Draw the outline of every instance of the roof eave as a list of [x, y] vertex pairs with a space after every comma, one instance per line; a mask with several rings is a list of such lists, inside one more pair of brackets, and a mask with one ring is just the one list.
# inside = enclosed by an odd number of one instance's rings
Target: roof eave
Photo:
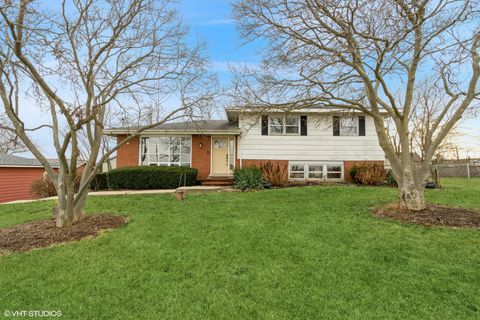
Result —
[[[216, 130], [175, 130], [169, 130], [149, 129], [151, 130], [146, 130], [138, 134], [140, 135], [159, 134], [166, 134], [189, 135], [195, 135], [216, 134], [230, 134], [235, 135], [240, 134], [240, 129]], [[135, 130], [119, 129], [107, 129], [103, 131], [104, 134], [114, 136], [116, 135], [135, 134]]]
[[[11, 168], [45, 168], [41, 165], [25, 165], [7, 164], [0, 164], [0, 167]], [[56, 165], [55, 166], [51, 166], [52, 168], [57, 169], [60, 167]]]
[[[358, 110], [346, 109], [332, 108], [328, 109], [310, 108], [300, 108], [296, 109], [288, 110], [289, 113], [317, 114], [330, 113], [335, 113], [350, 112], [362, 114], [366, 113]], [[283, 113], [288, 111], [283, 109], [277, 108], [272, 108], [269, 110], [265, 108], [259, 111], [251, 108], [229, 108], [225, 110], [225, 111], [229, 120], [231, 120], [236, 116], [241, 113]], [[386, 111], [380, 111], [380, 114], [385, 115], [390, 114]]]

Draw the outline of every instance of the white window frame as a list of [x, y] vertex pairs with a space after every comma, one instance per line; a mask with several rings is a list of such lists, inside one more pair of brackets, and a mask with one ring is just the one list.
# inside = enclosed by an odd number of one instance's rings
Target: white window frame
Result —
[[[188, 145], [184, 145], [180, 144], [180, 161], [182, 156], [181, 147], [188, 146], [190, 150], [189, 157], [188, 167], [191, 167], [192, 163], [192, 136], [188, 135], [162, 135], [156, 136], [140, 136], [139, 151], [139, 166], [182, 166], [182, 163], [186, 165], [186, 162], [171, 162], [171, 138], [188, 138], [190, 142]], [[153, 138], [169, 138], [169, 146], [168, 150], [169, 150], [168, 156], [169, 162], [163, 162], [158, 161], [154, 162], [151, 162], [149, 156], [151, 153], [148, 152], [148, 148], [147, 150], [145, 163], [142, 163], [142, 156], [143, 152], [142, 147], [143, 146], [142, 142], [146, 137], [146, 139]], [[148, 146], [148, 141], [147, 144]]]
[[[300, 116], [292, 115], [269, 115], [268, 118], [268, 135], [278, 136], [282, 135], [299, 136], [301, 132], [301, 120]], [[278, 118], [282, 119], [282, 131], [281, 133], [273, 132], [271, 130], [271, 120], [272, 116], [274, 118]], [[287, 126], [287, 118], [296, 118], [298, 131], [297, 133], [287, 133], [286, 130], [287, 127], [294, 127], [293, 125], [289, 125]]]
[[[289, 161], [288, 166], [288, 179], [294, 181], [344, 181], [344, 167], [343, 162], [314, 161]], [[310, 171], [309, 168], [310, 164], [312, 166], [322, 166], [322, 172], [323, 178], [310, 178], [309, 175]], [[303, 172], [305, 177], [301, 178], [292, 178], [290, 173], [301, 172], [299, 171], [291, 171], [291, 165], [303, 165], [304, 169]], [[328, 171], [328, 166], [340, 166], [341, 169], [340, 174], [340, 178], [328, 178], [328, 173], [336, 173], [339, 171]], [[315, 172], [320, 172], [318, 171], [312, 171]]]
[[[339, 131], [340, 136], [359, 136], [359, 123], [358, 116], [342, 116], [343, 117], [340, 117], [339, 130], [340, 132]], [[352, 120], [355, 127], [355, 133], [350, 133], [346, 134], [344, 131], [344, 127], [346, 128], [347, 126], [342, 125], [345, 120]], [[350, 129], [351, 127], [352, 126], [348, 126]]]

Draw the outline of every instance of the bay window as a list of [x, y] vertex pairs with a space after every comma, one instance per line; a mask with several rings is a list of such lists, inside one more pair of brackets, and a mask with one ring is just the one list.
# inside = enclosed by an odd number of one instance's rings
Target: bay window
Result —
[[163, 136], [161, 137], [141, 137], [141, 165], [158, 166], [191, 166], [191, 137], [171, 136]]

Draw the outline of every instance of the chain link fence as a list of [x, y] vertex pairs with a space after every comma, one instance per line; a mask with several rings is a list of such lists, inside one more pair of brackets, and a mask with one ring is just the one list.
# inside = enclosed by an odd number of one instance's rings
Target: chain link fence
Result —
[[468, 159], [466, 160], [452, 160], [435, 163], [433, 163], [433, 168], [437, 169], [439, 177], [458, 177], [467, 178], [480, 177], [480, 159]]

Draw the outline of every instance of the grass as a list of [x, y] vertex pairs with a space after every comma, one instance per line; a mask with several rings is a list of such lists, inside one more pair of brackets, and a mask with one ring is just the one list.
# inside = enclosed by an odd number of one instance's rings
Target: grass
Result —
[[[396, 200], [395, 189], [346, 186], [295, 188], [257, 192], [187, 195], [186, 201], [180, 202], [170, 195], [139, 195], [89, 198], [87, 211], [128, 215], [130, 224], [94, 239], [0, 257], [0, 310], [61, 310], [64, 319], [311, 319], [480, 319], [480, 231], [421, 227], [376, 218], [370, 215], [369, 207]], [[427, 190], [428, 202], [480, 209], [480, 180], [444, 179], [443, 190]], [[0, 206], [0, 226], [4, 227], [48, 217], [51, 202], [32, 203]]]

